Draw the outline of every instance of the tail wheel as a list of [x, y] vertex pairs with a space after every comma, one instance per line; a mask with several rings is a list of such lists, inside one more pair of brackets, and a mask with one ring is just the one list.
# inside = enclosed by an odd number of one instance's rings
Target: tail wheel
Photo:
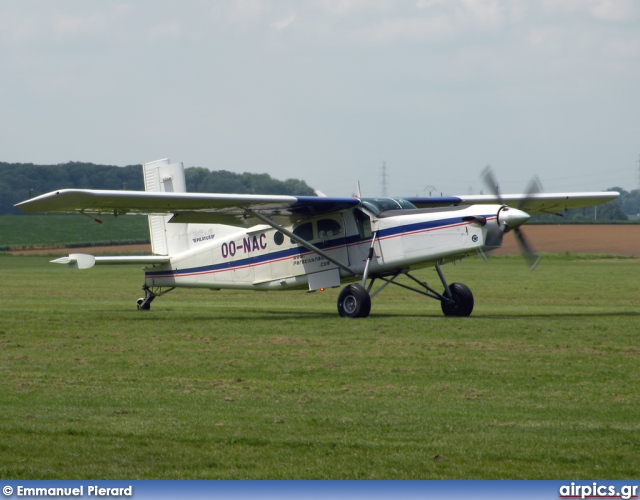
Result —
[[371, 307], [371, 299], [369, 294], [365, 288], [358, 284], [351, 284], [343, 289], [339, 295], [337, 304], [339, 313], [341, 317], [359, 318], [366, 317], [369, 315]]
[[138, 310], [150, 310], [150, 301], [149, 301], [144, 298], [139, 298], [136, 302]]
[[445, 300], [442, 300], [441, 304], [442, 310], [445, 316], [450, 316], [467, 317], [472, 313], [474, 305], [474, 299], [470, 290], [466, 285], [459, 283], [454, 283], [449, 286], [452, 297], [446, 297], [446, 291], [445, 294]]

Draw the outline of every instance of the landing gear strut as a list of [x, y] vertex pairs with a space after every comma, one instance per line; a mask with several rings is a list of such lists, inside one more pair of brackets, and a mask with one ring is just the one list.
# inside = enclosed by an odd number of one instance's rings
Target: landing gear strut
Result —
[[[372, 276], [367, 288], [359, 284], [353, 284], [346, 287], [342, 290], [338, 298], [338, 311], [341, 317], [359, 318], [368, 316], [371, 308], [371, 299], [387, 286], [393, 284], [440, 301], [443, 313], [447, 316], [467, 317], [471, 315], [474, 305], [474, 299], [470, 290], [466, 285], [459, 283], [448, 284], [442, 274], [439, 261], [435, 267], [444, 288], [443, 294], [437, 292], [426, 283], [419, 280], [410, 274], [408, 270], [398, 271], [393, 274]], [[396, 279], [402, 275], [406, 276], [417, 284], [420, 288], [397, 282]], [[372, 293], [374, 282], [378, 279], [385, 282]]]
[[175, 287], [163, 290], [161, 287], [151, 288], [145, 284], [142, 288], [144, 292], [144, 297], [140, 298], [136, 301], [138, 311], [139, 310], [150, 310], [151, 303], [154, 299], [172, 291]]

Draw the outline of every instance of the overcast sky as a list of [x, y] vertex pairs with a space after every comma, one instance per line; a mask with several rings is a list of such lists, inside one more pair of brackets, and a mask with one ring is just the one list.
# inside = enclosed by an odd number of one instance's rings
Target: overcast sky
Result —
[[331, 196], [350, 196], [360, 180], [363, 195], [378, 196], [382, 189], [382, 166], [385, 161], [387, 194], [409, 196], [425, 194], [428, 190], [450, 194], [477, 193], [484, 189], [479, 175], [486, 164], [491, 164], [504, 192], [521, 192], [534, 174], [539, 176], [546, 191], [592, 191], [619, 185], [628, 190], [638, 188], [640, 144], [640, 2], [636, 0], [277, 0], [177, 1], [1, 0], [0, 5], [0, 161], [47, 164], [74, 161], [126, 165], [168, 157], [185, 165], [269, 174], [278, 179], [298, 178]]

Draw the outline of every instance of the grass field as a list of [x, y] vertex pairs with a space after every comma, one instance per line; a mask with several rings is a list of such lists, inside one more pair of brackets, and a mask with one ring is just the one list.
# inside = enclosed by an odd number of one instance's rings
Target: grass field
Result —
[[[471, 318], [444, 318], [437, 302], [391, 287], [374, 299], [370, 318], [350, 321], [337, 316], [335, 302], [339, 289], [312, 294], [301, 292], [266, 293], [177, 290], [155, 301], [151, 312], [135, 311], [143, 273], [135, 267], [107, 267], [75, 272], [49, 264], [47, 258], [0, 255], [3, 288], [0, 302], [0, 477], [7, 479], [204, 479], [208, 478], [405, 479], [627, 479], [640, 477], [640, 346], [640, 264], [639, 260], [547, 258], [533, 275], [517, 258], [471, 259], [443, 268], [449, 280], [465, 282], [476, 296], [476, 308]], [[438, 283], [433, 269], [421, 275]]]
[[0, 251], [4, 251], [24, 247], [32, 248], [42, 247], [47, 248], [59, 246], [83, 246], [138, 243], [149, 242], [149, 237], [147, 217], [124, 216], [116, 218], [107, 216], [100, 219], [102, 224], [95, 223], [91, 218], [78, 215], [69, 216], [65, 215], [31, 215], [29, 216], [0, 216]]

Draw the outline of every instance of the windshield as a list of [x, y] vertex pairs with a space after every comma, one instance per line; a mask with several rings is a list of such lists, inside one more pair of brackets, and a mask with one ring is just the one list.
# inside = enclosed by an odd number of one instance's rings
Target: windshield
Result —
[[389, 210], [410, 209], [416, 209], [416, 206], [406, 200], [398, 198], [363, 198], [361, 201], [362, 206], [377, 216], [382, 212]]

